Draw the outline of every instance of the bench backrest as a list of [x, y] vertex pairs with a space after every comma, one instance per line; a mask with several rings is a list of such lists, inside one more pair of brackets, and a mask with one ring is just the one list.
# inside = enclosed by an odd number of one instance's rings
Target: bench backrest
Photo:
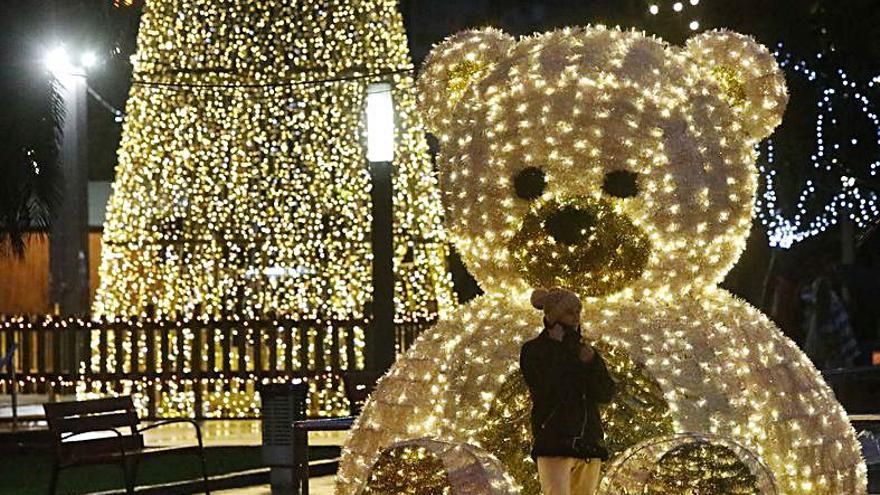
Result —
[[[122, 445], [127, 449], [143, 447], [143, 438], [137, 431], [139, 420], [131, 396], [78, 401], [60, 402], [43, 404], [46, 420], [59, 448], [63, 448], [65, 455], [74, 456], [80, 451], [85, 454], [94, 454], [119, 451], [120, 439], [114, 433], [105, 433], [111, 429], [119, 431], [123, 436]], [[64, 441], [66, 437], [76, 434], [84, 434], [89, 432], [102, 433], [99, 438], [83, 435]]]

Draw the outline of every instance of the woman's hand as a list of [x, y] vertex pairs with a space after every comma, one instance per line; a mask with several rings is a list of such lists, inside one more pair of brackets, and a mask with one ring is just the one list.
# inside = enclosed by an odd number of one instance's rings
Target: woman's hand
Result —
[[588, 363], [592, 361], [595, 357], [595, 350], [590, 345], [586, 344], [581, 344], [580, 348], [579, 357], [582, 362]]

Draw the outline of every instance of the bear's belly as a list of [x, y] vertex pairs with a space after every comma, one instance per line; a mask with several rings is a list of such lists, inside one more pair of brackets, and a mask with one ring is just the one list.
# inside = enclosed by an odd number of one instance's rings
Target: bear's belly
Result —
[[[857, 495], [866, 494], [866, 476], [857, 441], [843, 411], [806, 357], [762, 313], [722, 291], [712, 291], [704, 298], [681, 300], [675, 306], [652, 302], [586, 302], [582, 328], [588, 339], [595, 340], [623, 391], [603, 413], [607, 440], [613, 455], [656, 437], [685, 432], [712, 434], [743, 445], [769, 467], [782, 494]], [[427, 436], [477, 445], [497, 456], [528, 493], [538, 493], [534, 465], [528, 457], [530, 437], [528, 429], [528, 396], [519, 371], [518, 357], [521, 345], [541, 332], [541, 314], [527, 304], [511, 301], [506, 295], [487, 295], [475, 300], [421, 336], [411, 350], [401, 357], [368, 401], [344, 451], [337, 480], [337, 495], [359, 494], [381, 449], [397, 441]], [[737, 493], [760, 493], [749, 487], [748, 468], [734, 462], [721, 476], [741, 475]]]
[[[621, 380], [622, 394], [603, 412], [606, 437], [613, 455], [656, 436], [693, 432], [715, 435], [743, 446], [769, 467], [782, 494], [866, 494], [865, 475], [857, 441], [843, 411], [806, 357], [762, 313], [722, 291], [713, 291], [704, 299], [682, 301], [676, 306], [650, 302], [602, 302], [585, 305], [582, 329], [588, 338], [596, 340], [616, 379]], [[534, 308], [499, 301], [504, 317], [472, 320], [473, 331], [464, 335], [448, 365], [449, 384], [437, 406], [443, 406], [441, 437], [479, 445], [498, 456], [529, 493], [535, 490], [533, 464], [528, 458], [528, 398], [517, 367], [520, 344], [538, 334]]]

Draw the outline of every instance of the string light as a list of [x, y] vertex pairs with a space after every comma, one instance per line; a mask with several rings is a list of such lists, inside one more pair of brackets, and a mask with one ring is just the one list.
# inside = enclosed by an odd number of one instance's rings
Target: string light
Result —
[[843, 157], [847, 149], [859, 145], [858, 139], [845, 133], [828, 131], [851, 127], [851, 122], [838, 124], [837, 109], [847, 100], [858, 109], [874, 132], [874, 143], [880, 146], [880, 118], [874, 105], [868, 98], [866, 90], [848, 78], [846, 72], [840, 69], [828, 76], [823, 76], [806, 61], [796, 59], [789, 53], [784, 52], [781, 43], [775, 53], [781, 67], [817, 86], [818, 93], [815, 148], [810, 157], [812, 168], [820, 174], [834, 174], [840, 177], [840, 187], [832, 190], [829, 199], [822, 205], [810, 207], [811, 199], [814, 204], [818, 185], [812, 178], [806, 180], [791, 213], [787, 217], [780, 204], [776, 189], [776, 153], [774, 140], [768, 140], [757, 147], [761, 157], [758, 166], [763, 178], [763, 194], [756, 202], [756, 214], [767, 231], [770, 246], [785, 249], [824, 232], [836, 225], [841, 218], [849, 218], [860, 228], [868, 227], [880, 218], [880, 199], [877, 192], [860, 188], [848, 170], [864, 170], [874, 177], [880, 165], [880, 148], [873, 155], [871, 164], [856, 164]]
[[[675, 15], [684, 13], [687, 7], [696, 7], [700, 5], [700, 0], [689, 0], [688, 4], [686, 4], [682, 1], [676, 1], [671, 4], [671, 10]], [[662, 8], [660, 3], [651, 3], [648, 7], [648, 11], [653, 17], [661, 13]], [[698, 19], [693, 19], [689, 22], [688, 26], [690, 30], [695, 31], [699, 30], [701, 25]]]
[[[421, 335], [404, 357], [383, 377], [356, 422], [340, 462], [336, 494], [361, 494], [381, 456], [399, 442], [428, 437], [452, 445], [469, 445], [499, 459], [524, 494], [537, 494], [533, 463], [528, 459], [527, 400], [518, 374], [521, 344], [541, 332], [541, 314], [530, 306], [528, 297], [542, 276], [578, 291], [583, 298], [582, 331], [608, 360], [623, 393], [602, 418], [614, 449], [642, 445], [669, 434], [700, 433], [744, 446], [735, 451], [713, 442], [660, 452], [664, 460], [622, 459], [637, 471], [650, 473], [654, 493], [679, 487], [719, 494], [729, 487], [745, 493], [774, 493], [757, 484], [759, 473], [771, 472], [778, 495], [865, 495], [867, 471], [845, 412], [808, 358], [761, 312], [717, 286], [742, 254], [750, 230], [758, 179], [755, 146], [778, 127], [788, 99], [783, 73], [773, 55], [749, 37], [724, 31], [702, 32], [680, 49], [639, 32], [595, 27], [561, 29], [516, 40], [495, 29], [464, 32], [447, 39], [432, 50], [417, 82], [425, 121], [441, 142], [441, 180], [449, 234], [485, 293]], [[557, 265], [522, 263], [523, 256], [543, 257], [557, 252]], [[600, 231], [617, 232], [618, 249], [608, 249]], [[418, 463], [397, 473], [402, 478], [419, 476]], [[642, 251], [625, 249], [636, 244], [649, 252], [643, 265], [636, 259]], [[580, 263], [593, 248], [603, 262]], [[533, 216], [545, 231], [531, 233]]]
[[[247, 418], [259, 417], [259, 399], [255, 387], [261, 383], [287, 383], [304, 375], [308, 378], [310, 393], [306, 400], [309, 414], [323, 416], [348, 414], [349, 408], [340, 373], [332, 368], [335, 349], [331, 328], [320, 328], [321, 322], [285, 321], [248, 321], [235, 316], [220, 320], [207, 316], [177, 320], [133, 318], [86, 320], [74, 317], [47, 315], [36, 321], [18, 316], [0, 320], [0, 337], [19, 334], [19, 345], [26, 339], [36, 342], [52, 338], [74, 332], [71, 337], [80, 340], [91, 333], [93, 348], [101, 349], [101, 334], [106, 335], [105, 356], [93, 353], [91, 362], [83, 362], [74, 370], [58, 370], [58, 362], [52, 360], [51, 371], [36, 370], [41, 376], [32, 375], [35, 365], [22, 362], [23, 374], [15, 380], [18, 387], [43, 384], [63, 393], [75, 392], [80, 398], [95, 398], [109, 395], [133, 395], [140, 414], [154, 413], [156, 417], [192, 417]], [[363, 359], [356, 355], [354, 363], [348, 360], [344, 339], [339, 339], [339, 369], [351, 370], [363, 368]], [[199, 361], [195, 360], [194, 344], [196, 331], [214, 330], [214, 340], [204, 343]], [[344, 330], [352, 333], [355, 347], [363, 347], [365, 325], [351, 324]], [[257, 369], [252, 354], [260, 347], [255, 339], [261, 334], [262, 369]], [[168, 351], [163, 357], [161, 333], [167, 333]], [[197, 411], [196, 387], [201, 388], [202, 410]], [[123, 336], [121, 356], [115, 352], [117, 336]], [[147, 327], [158, 337], [150, 344], [147, 340]], [[10, 387], [10, 380], [5, 375], [0, 378], [0, 384]], [[276, 360], [271, 362], [270, 343], [276, 348]], [[304, 339], [300, 330], [303, 325], [310, 325]], [[290, 355], [290, 371], [286, 372], [285, 358]], [[131, 341], [131, 332], [137, 332], [138, 341]], [[316, 345], [319, 337], [322, 341], [323, 351]], [[213, 354], [214, 366], [210, 366], [209, 354]], [[245, 348], [240, 347], [241, 337], [245, 338]], [[121, 378], [104, 378], [117, 373]], [[260, 334], [250, 330], [258, 325]]]
[[[163, 1], [145, 4], [133, 66], [135, 79], [127, 105], [117, 175], [104, 229], [99, 287], [93, 311], [97, 318], [144, 316], [150, 307], [159, 317], [190, 314], [239, 315], [245, 320], [271, 312], [293, 319], [321, 319], [330, 322], [368, 319], [371, 296], [371, 177], [366, 155], [365, 107], [368, 87], [374, 83], [389, 83], [395, 108], [394, 249], [396, 323], [432, 320], [453, 306], [450, 278], [446, 269], [447, 243], [441, 224], [442, 207], [422, 125], [415, 111], [414, 85], [403, 22], [395, 1], [335, 2], [329, 17], [324, 0], [247, 2], [238, 0], [195, 0], [183, 6]], [[321, 414], [344, 411], [339, 382], [318, 385], [313, 402], [334, 406]], [[209, 404], [208, 411], [251, 411], [252, 391], [243, 389], [236, 400], [223, 395]], [[109, 343], [110, 361], [142, 362], [144, 341], [123, 341], [123, 355], [115, 355], [115, 343]], [[183, 407], [190, 393], [184, 385], [168, 383], [169, 408]], [[181, 356], [173, 345], [173, 358], [189, 366], [196, 350], [185, 340]], [[363, 367], [363, 336], [359, 334], [353, 352], [357, 366]], [[324, 333], [310, 335], [308, 345], [330, 340], [329, 325]]]
[[485, 452], [467, 445], [454, 445], [430, 439], [418, 439], [399, 443], [384, 451], [363, 492], [364, 494], [385, 495], [439, 495], [473, 493], [492, 495], [512, 495], [518, 492], [513, 481], [506, 473], [498, 460]]

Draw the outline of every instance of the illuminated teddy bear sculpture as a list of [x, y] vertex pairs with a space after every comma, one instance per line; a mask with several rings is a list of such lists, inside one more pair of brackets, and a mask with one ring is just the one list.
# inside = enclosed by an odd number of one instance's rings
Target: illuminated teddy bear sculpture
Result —
[[772, 54], [749, 37], [725, 31], [705, 32], [678, 48], [646, 34], [598, 26], [555, 31], [516, 40], [494, 28], [457, 34], [433, 48], [419, 80], [423, 111], [429, 128], [441, 142], [440, 165], [449, 230], [461, 255], [485, 293], [424, 334], [379, 383], [358, 420], [343, 453], [336, 493], [441, 493], [468, 471], [480, 482], [451, 493], [539, 493], [534, 463], [529, 459], [528, 396], [518, 370], [519, 347], [541, 330], [540, 314], [527, 302], [534, 287], [569, 287], [585, 298], [582, 331], [605, 357], [621, 391], [602, 413], [612, 457], [599, 490], [604, 494], [753, 493], [852, 495], [866, 494], [866, 471], [855, 435], [841, 406], [803, 353], [761, 312], [717, 286], [741, 255], [750, 229], [757, 184], [755, 145], [780, 123], [787, 101], [784, 77]]

